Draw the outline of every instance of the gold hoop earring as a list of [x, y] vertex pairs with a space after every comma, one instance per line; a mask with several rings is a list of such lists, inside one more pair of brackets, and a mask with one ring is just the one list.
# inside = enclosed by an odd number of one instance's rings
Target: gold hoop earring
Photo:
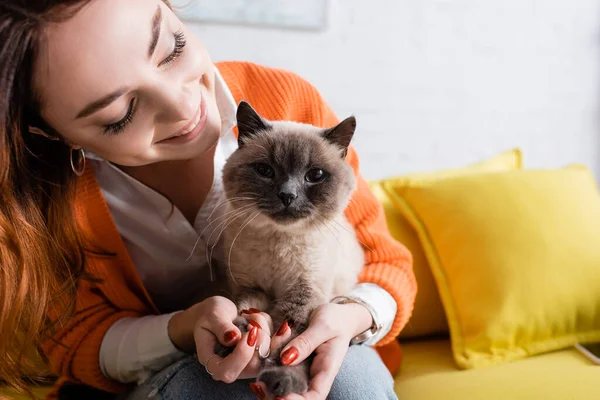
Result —
[[82, 164], [80, 169], [76, 169], [75, 164], [73, 158], [73, 156], [75, 149], [71, 148], [70, 151], [70, 159], [71, 167], [76, 176], [82, 176], [84, 173], [86, 164], [86, 160], [85, 153], [83, 149], [84, 148], [77, 149], [80, 153], [80, 157], [79, 164]]

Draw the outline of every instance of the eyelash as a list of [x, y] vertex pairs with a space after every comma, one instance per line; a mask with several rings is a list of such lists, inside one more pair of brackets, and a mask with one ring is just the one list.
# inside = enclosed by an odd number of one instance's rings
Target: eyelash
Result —
[[132, 120], [136, 109], [137, 103], [134, 98], [130, 102], [129, 107], [127, 113], [124, 118], [117, 122], [106, 126], [104, 130], [104, 134], [109, 135], [116, 135], [122, 132]]
[[[136, 110], [137, 102], [132, 98], [127, 113], [121, 120], [115, 123], [105, 126], [104, 130], [104, 134], [111, 135], [116, 135], [124, 131], [128, 124], [131, 123]], [[184, 33], [181, 30], [174, 33], [175, 41], [174, 51], [164, 60], [158, 65], [161, 66], [169, 64], [173, 62], [182, 54], [187, 43]]]
[[182, 54], [187, 42], [185, 35], [180, 29], [174, 34], [175, 40], [175, 46], [173, 51], [166, 59], [162, 61], [159, 65], [160, 66], [166, 65], [171, 63], [174, 61]]

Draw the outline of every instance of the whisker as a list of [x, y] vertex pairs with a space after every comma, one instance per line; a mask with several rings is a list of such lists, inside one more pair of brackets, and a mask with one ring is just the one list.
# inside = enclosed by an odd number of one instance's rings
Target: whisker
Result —
[[252, 204], [246, 204], [234, 209], [230, 210], [216, 218], [207, 225], [202, 232], [201, 235], [203, 235], [207, 228], [208, 228], [219, 220], [226, 218], [232, 214], [236, 213], [238, 211], [242, 211], [240, 210], [250, 208], [254, 205]]
[[[207, 246], [212, 246], [211, 249], [218, 242], [222, 234], [227, 227], [241, 215], [245, 214], [248, 211], [253, 208], [252, 204], [241, 207], [241, 208], [231, 211], [229, 216], [224, 220], [219, 223], [212, 231], [207, 241]], [[217, 231], [218, 231], [217, 237], [214, 241], [210, 240]]]
[[[218, 221], [220, 219], [227, 216], [227, 215], [239, 210], [234, 210], [226, 213], [217, 218], [206, 226], [200, 234], [194, 245], [190, 254], [186, 259], [185, 261], [189, 261], [193, 255], [196, 249], [198, 244], [202, 237], [202, 236], [206, 230], [207, 229], [214, 223]], [[251, 207], [249, 206], [243, 206], [246, 207]]]
[[230, 199], [226, 199], [216, 205], [215, 206], [212, 211], [207, 218], [207, 220], [211, 221], [210, 220], [218, 208], [222, 207], [222, 206], [235, 201], [248, 200], [255, 200], [258, 198], [252, 197], [235, 197]]
[[212, 258], [213, 252], [223, 231], [236, 220], [241, 217], [252, 211], [248, 208], [238, 213], [230, 219], [228, 224], [222, 229], [218, 236], [216, 240], [210, 247], [210, 252], [209, 249], [209, 244], [207, 243], [205, 251], [209, 268], [211, 278], [211, 282], [214, 281], [213, 277]]
[[[349, 231], [349, 230], [337, 221], [334, 219], [331, 221], [333, 222], [347, 232], [347, 233], [352, 235], [353, 233]], [[369, 251], [373, 252], [373, 249], [365, 243], [358, 239], [358, 237], [356, 237], [356, 233], [354, 233], [354, 237], [355, 236], [357, 241], [367, 248]]]
[[339, 245], [342, 246], [342, 244], [339, 238], [332, 230], [328, 224], [322, 219], [320, 219], [321, 224], [325, 226], [331, 233], [333, 237], [337, 240]]
[[224, 231], [236, 220], [246, 215], [251, 212], [253, 211], [249, 209], [247, 209], [242, 212], [238, 214], [228, 223], [222, 228], [216, 240], [212, 245], [210, 248], [210, 253], [207, 249], [207, 256], [211, 261], [212, 264], [212, 257], [214, 249], [218, 243], [219, 240]]
[[[213, 250], [216, 245], [220, 239], [221, 235], [228, 226], [240, 217], [244, 215], [252, 209], [253, 205], [249, 205], [241, 209], [233, 210], [233, 215], [229, 216], [223, 221], [219, 223], [211, 233], [206, 242], [206, 251], [207, 261], [210, 265], [212, 262], [212, 256]], [[222, 227], [218, 234], [216, 239], [212, 242], [211, 239], [217, 230], [219, 230], [222, 225]], [[210, 247], [210, 252], [208, 251]]]
[[247, 219], [241, 226], [239, 230], [233, 240], [230, 246], [230, 249], [228, 257], [228, 267], [230, 274], [231, 277], [234, 283], [238, 286], [239, 286], [233, 275], [231, 267], [231, 256], [233, 247], [235, 243], [235, 242], [245, 227], [255, 219], [260, 213], [260, 211], [258, 211], [252, 215], [249, 220]]
[[336, 239], [341, 246], [341, 243], [338, 236], [337, 237], [331, 228], [326, 222], [326, 220], [318, 210], [315, 210], [315, 212], [319, 221], [323, 225], [327, 228]]

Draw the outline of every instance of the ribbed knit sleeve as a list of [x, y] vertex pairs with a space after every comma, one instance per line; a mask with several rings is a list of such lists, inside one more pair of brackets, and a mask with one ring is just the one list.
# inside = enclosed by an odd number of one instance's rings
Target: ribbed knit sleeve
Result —
[[101, 370], [99, 359], [101, 344], [106, 333], [117, 320], [127, 317], [139, 317], [156, 312], [155, 308], [144, 288], [111, 217], [106, 204], [103, 199], [92, 169], [88, 167], [78, 182], [76, 207], [78, 224], [84, 237], [88, 238], [93, 247], [111, 253], [110, 255], [98, 255], [89, 253], [86, 262], [86, 271], [95, 280], [79, 280], [74, 313], [53, 335], [42, 343], [42, 348], [50, 363], [52, 370], [62, 378], [61, 382], [83, 383], [108, 392], [119, 393], [130, 386], [105, 377]]
[[[397, 313], [390, 331], [376, 346], [388, 344], [397, 337], [408, 321], [412, 313], [417, 289], [416, 281], [412, 267], [412, 256], [406, 247], [392, 238], [388, 230], [381, 205], [371, 192], [366, 182], [358, 172], [357, 174], [358, 187], [345, 213], [349, 221], [355, 228], [358, 239], [362, 242], [365, 248], [366, 263], [359, 277], [359, 281], [375, 283], [390, 293], [396, 301], [398, 306]], [[348, 155], [348, 162], [358, 169], [358, 159], [355, 152], [352, 148]]]

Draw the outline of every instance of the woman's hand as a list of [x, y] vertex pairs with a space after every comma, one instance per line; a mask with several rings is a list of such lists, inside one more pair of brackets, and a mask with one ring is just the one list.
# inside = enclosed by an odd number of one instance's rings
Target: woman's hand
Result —
[[370, 312], [363, 305], [352, 303], [347, 304], [325, 304], [319, 307], [312, 313], [308, 329], [289, 343], [281, 352], [282, 363], [289, 365], [296, 365], [308, 357], [314, 350], [316, 355], [313, 360], [310, 373], [311, 379], [308, 392], [303, 395], [291, 394], [285, 397], [285, 400], [325, 400], [328, 395], [334, 380], [342, 364], [352, 338], [370, 328], [373, 322]]
[[[242, 333], [233, 323], [237, 316], [237, 308], [234, 303], [225, 297], [215, 296], [207, 299], [172, 317], [169, 326], [169, 335], [175, 346], [184, 351], [191, 352], [196, 351], [200, 363], [205, 366], [210, 359], [208, 370], [212, 373], [213, 379], [231, 383], [238, 379], [252, 378], [258, 374], [261, 363], [256, 349], [262, 345], [261, 352], [264, 356], [270, 348], [281, 342], [282, 338], [271, 344], [270, 334], [272, 322], [267, 314], [259, 312], [244, 315], [251, 323], [248, 327], [248, 332]], [[235, 347], [232, 353], [223, 359], [214, 353], [214, 347], [217, 341], [226, 346]], [[291, 334], [288, 329], [287, 338]]]

